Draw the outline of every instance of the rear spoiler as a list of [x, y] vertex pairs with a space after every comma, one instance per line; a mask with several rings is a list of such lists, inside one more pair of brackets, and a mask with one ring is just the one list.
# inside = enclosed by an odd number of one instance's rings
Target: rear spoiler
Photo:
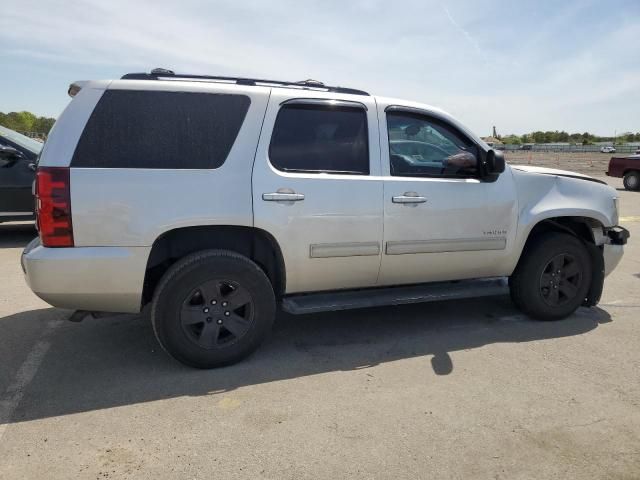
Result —
[[77, 81], [70, 84], [68, 90], [68, 95], [73, 98], [88, 82], [89, 81]]

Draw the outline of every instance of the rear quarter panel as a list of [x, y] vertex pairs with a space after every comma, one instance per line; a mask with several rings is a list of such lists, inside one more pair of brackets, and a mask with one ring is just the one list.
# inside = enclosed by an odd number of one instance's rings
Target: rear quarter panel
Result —
[[110, 83], [109, 81], [95, 81], [87, 84], [70, 102], [56, 121], [49, 134], [40, 155], [39, 166], [58, 167], [68, 167], [70, 163], [77, 144], [87, 122], [97, 103]]
[[130, 169], [108, 168], [71, 168], [72, 215], [75, 246], [150, 246], [163, 232], [186, 226], [211, 225], [240, 225], [251, 226], [253, 222], [251, 186], [251, 171], [257, 143], [269, 96], [269, 88], [242, 89], [235, 86], [199, 84], [192, 82], [121, 81], [112, 83], [112, 88], [183, 91], [242, 93], [252, 98], [244, 123], [224, 164], [216, 169]]

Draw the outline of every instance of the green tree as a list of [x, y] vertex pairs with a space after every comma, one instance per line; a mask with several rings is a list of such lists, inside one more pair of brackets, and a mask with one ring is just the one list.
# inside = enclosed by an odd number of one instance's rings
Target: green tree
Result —
[[23, 111], [21, 112], [12, 112], [6, 113], [0, 112], [0, 125], [19, 132], [29, 132], [43, 135], [47, 135], [55, 122], [55, 118], [43, 117], [38, 117], [32, 113], [27, 111]]
[[502, 138], [503, 143], [508, 144], [514, 145], [518, 145], [522, 143], [520, 137], [516, 135], [512, 134], [511, 134]]
[[545, 141], [545, 133], [541, 131], [535, 131], [537, 132], [533, 132], [531, 135], [532, 138], [535, 143], [544, 143]]
[[33, 125], [33, 131], [37, 133], [46, 135], [50, 131], [56, 119], [44, 117], [38, 117], [35, 121]]

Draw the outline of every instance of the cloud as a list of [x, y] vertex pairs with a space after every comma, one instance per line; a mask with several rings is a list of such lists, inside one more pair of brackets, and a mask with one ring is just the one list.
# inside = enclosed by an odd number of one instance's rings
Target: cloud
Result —
[[526, 4], [489, 0], [481, 3], [469, 0], [406, 0], [402, 2], [324, 0], [320, 3], [289, 0], [227, 2], [196, 0], [169, 1], [89, 0], [4, 0], [0, 20], [0, 53], [4, 69], [0, 82], [0, 110], [27, 110], [55, 115], [67, 104], [66, 85], [73, 80], [89, 78], [116, 78], [127, 72], [162, 67], [185, 72], [267, 77], [294, 80], [313, 78], [329, 83], [361, 88], [380, 95], [411, 99], [443, 107], [480, 134], [488, 134], [494, 124], [504, 133], [544, 129], [587, 130], [604, 133], [615, 123], [619, 130], [639, 130], [636, 107], [640, 100], [637, 40], [640, 36], [640, 4], [635, 0], [622, 0], [617, 9], [606, 9], [596, 2], [570, 0], [560, 5], [549, 0]]
[[468, 31], [461, 27], [459, 23], [454, 19], [449, 10], [446, 6], [442, 5], [442, 8], [446, 14], [447, 18], [454, 27], [461, 32], [477, 52], [482, 59], [486, 67], [488, 64], [488, 59], [486, 53], [483, 51], [478, 42]]

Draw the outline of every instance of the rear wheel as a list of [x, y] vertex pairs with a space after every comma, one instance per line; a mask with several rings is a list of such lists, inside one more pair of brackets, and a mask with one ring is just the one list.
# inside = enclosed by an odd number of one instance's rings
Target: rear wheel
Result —
[[154, 293], [151, 316], [156, 337], [164, 349], [178, 361], [199, 368], [211, 368], [235, 363], [253, 352], [260, 344], [271, 328], [275, 314], [275, 297], [270, 281], [262, 270], [250, 259], [231, 251], [211, 250], [192, 254], [177, 262], [167, 271]]
[[630, 171], [625, 174], [623, 180], [623, 184], [625, 189], [634, 191], [640, 189], [640, 173], [636, 171]]
[[535, 318], [542, 320], [558, 320], [566, 317], [575, 311], [584, 301], [589, 291], [592, 265], [588, 252], [581, 240], [571, 235], [562, 233], [550, 233], [533, 240], [526, 250], [510, 280], [511, 296], [514, 302], [522, 311]]

